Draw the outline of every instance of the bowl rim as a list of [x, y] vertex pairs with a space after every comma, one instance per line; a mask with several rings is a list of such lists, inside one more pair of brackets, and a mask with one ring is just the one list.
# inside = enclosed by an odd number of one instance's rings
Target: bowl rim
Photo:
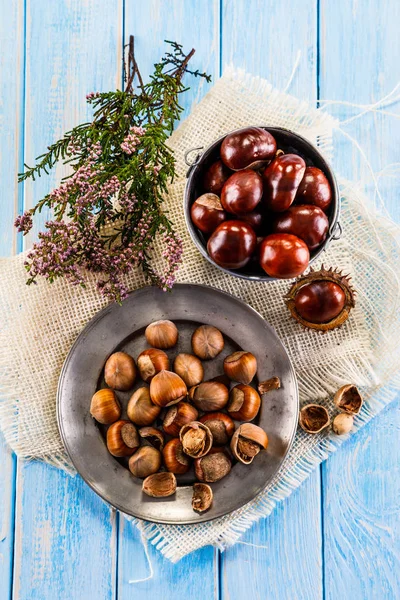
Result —
[[191, 152], [199, 151], [193, 163], [188, 163], [189, 169], [186, 175], [187, 179], [183, 197], [185, 222], [191, 238], [195, 245], [202, 255], [209, 262], [217, 268], [229, 275], [242, 279], [253, 281], [263, 282], [276, 281], [277, 279], [273, 278], [266, 274], [247, 274], [225, 268], [219, 265], [210, 257], [197, 232], [197, 229], [192, 222], [190, 214], [189, 195], [189, 190], [192, 184], [193, 179], [198, 168], [201, 167], [204, 161], [217, 146], [222, 143], [226, 136], [239, 131], [248, 127], [257, 127], [268, 131], [273, 134], [273, 132], [282, 132], [290, 135], [299, 140], [313, 152], [317, 154], [326, 171], [329, 175], [333, 183], [332, 196], [332, 206], [333, 210], [329, 226], [328, 235], [317, 251], [310, 260], [308, 266], [311, 266], [328, 248], [331, 242], [339, 239], [342, 233], [342, 228], [340, 222], [341, 207], [339, 186], [333, 169], [330, 164], [320, 151], [317, 146], [301, 135], [289, 129], [281, 127], [265, 125], [248, 125], [228, 132], [209, 145], [200, 153], [201, 147], [190, 149], [186, 152], [185, 157]]

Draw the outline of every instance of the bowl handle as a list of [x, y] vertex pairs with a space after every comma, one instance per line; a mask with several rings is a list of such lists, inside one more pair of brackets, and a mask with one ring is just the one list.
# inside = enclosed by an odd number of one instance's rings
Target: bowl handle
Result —
[[[186, 174], [186, 177], [190, 177], [189, 176], [192, 170], [198, 163], [200, 159], [202, 154], [200, 151], [204, 149], [204, 146], [200, 147], [192, 148], [185, 152], [184, 157], [185, 162], [189, 167], [189, 169]], [[198, 152], [197, 153], [195, 157], [192, 161], [189, 159], [189, 155], [194, 152]]]
[[330, 240], [333, 241], [337, 241], [341, 238], [343, 231], [342, 227], [339, 221], [337, 221], [335, 225], [332, 228], [330, 232]]

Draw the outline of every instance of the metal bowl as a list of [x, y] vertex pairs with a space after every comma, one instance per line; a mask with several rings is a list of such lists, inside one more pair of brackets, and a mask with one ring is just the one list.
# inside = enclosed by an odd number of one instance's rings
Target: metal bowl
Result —
[[[216, 267], [224, 272], [239, 278], [256, 281], [273, 281], [274, 279], [269, 276], [256, 264], [246, 265], [243, 269], [233, 270], [225, 269], [214, 262], [207, 252], [207, 238], [201, 231], [196, 228], [192, 222], [190, 214], [191, 207], [195, 200], [203, 193], [202, 182], [204, 172], [211, 164], [219, 158], [221, 144], [228, 133], [216, 141], [203, 151], [203, 147], [195, 148], [188, 150], [185, 155], [185, 160], [189, 167], [184, 197], [184, 210], [187, 227], [194, 243], [205, 258]], [[332, 192], [332, 201], [327, 215], [329, 220], [329, 231], [326, 239], [320, 247], [310, 253], [310, 265], [326, 250], [331, 242], [340, 238], [342, 230], [339, 220], [340, 214], [340, 197], [337, 182], [333, 170], [315, 146], [303, 137], [298, 134], [286, 129], [275, 127], [259, 126], [271, 133], [276, 139], [278, 148], [282, 149], [286, 153], [295, 153], [301, 156], [305, 161], [307, 166], [315, 166], [322, 170], [326, 176], [330, 184]], [[194, 157], [191, 163], [190, 156]]]
[[[107, 502], [123, 512], [149, 521], [171, 524], [182, 524], [204, 522], [221, 516], [237, 509], [251, 500], [271, 481], [282, 466], [295, 434], [298, 416], [298, 394], [296, 377], [288, 355], [273, 329], [249, 306], [230, 295], [210, 287], [186, 284], [175, 285], [172, 293], [163, 293], [157, 288], [149, 287], [133, 292], [121, 306], [113, 304], [100, 311], [89, 323], [79, 335], [66, 360], [60, 376], [57, 398], [57, 410], [59, 429], [67, 451], [75, 467], [89, 486]], [[173, 320], [179, 329], [179, 340], [175, 348], [167, 351], [171, 360], [178, 352], [191, 352], [191, 336], [197, 325], [208, 323], [220, 329], [225, 337], [225, 348], [217, 358], [211, 361], [204, 361], [205, 379], [221, 375], [224, 357], [239, 349], [249, 350], [256, 355], [258, 363], [258, 377], [263, 380], [277, 375], [281, 380], [282, 387], [263, 396], [261, 409], [255, 421], [265, 429], [269, 437], [269, 448], [257, 456], [252, 465], [236, 464], [225, 478], [212, 485], [214, 494], [213, 506], [204, 514], [195, 513], [191, 506], [193, 471], [177, 477], [179, 486], [175, 495], [163, 499], [151, 498], [141, 493], [142, 481], [133, 476], [127, 468], [127, 459], [117, 459], [110, 455], [105, 444], [106, 428], [96, 423], [90, 414], [90, 400], [95, 391], [104, 386], [103, 370], [106, 359], [114, 352], [120, 350], [126, 351], [136, 359], [139, 353], [148, 346], [144, 334], [145, 327], [153, 321], [165, 318]], [[124, 393], [116, 392], [123, 408], [122, 418], [126, 418], [126, 406], [132, 391]], [[143, 382], [138, 382], [133, 389], [143, 386]]]

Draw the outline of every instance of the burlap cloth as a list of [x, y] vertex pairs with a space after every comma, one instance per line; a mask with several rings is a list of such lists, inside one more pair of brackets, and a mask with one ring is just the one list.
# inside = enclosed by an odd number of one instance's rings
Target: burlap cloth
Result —
[[[325, 335], [303, 330], [291, 319], [282, 301], [289, 282], [252, 283], [223, 274], [204, 260], [193, 245], [185, 227], [182, 206], [186, 169], [183, 157], [188, 148], [206, 146], [228, 131], [244, 125], [269, 124], [295, 130], [319, 145], [328, 160], [332, 153], [332, 133], [337, 123], [331, 116], [272, 88], [266, 81], [229, 69], [169, 139], [177, 160], [178, 177], [171, 186], [166, 206], [184, 242], [184, 261], [179, 273], [179, 281], [207, 284], [229, 292], [250, 304], [274, 327], [285, 345], [293, 363], [298, 377], [301, 402], [319, 400], [332, 409], [330, 397], [341, 384], [352, 382], [361, 387], [366, 401], [362, 412], [355, 422], [354, 432], [392, 400], [399, 388], [400, 345], [399, 290], [400, 254], [399, 249], [400, 227], [368, 209], [368, 201], [356, 186], [341, 182], [343, 236], [340, 241], [332, 243], [324, 257], [324, 265], [337, 267], [351, 274], [357, 294], [357, 305], [348, 322], [340, 329]], [[72, 472], [72, 467], [62, 445], [57, 426], [55, 404], [58, 378], [64, 359], [77, 336], [89, 319], [105, 304], [96, 291], [94, 277], [84, 291], [61, 280], [52, 285], [40, 280], [37, 286], [26, 287], [23, 254], [15, 257], [0, 260], [0, 426], [8, 443], [20, 458], [36, 458]], [[270, 513], [277, 501], [287, 496], [306, 478], [310, 471], [342, 443], [344, 438], [329, 435], [309, 436], [299, 430], [283, 469], [259, 496], [243, 508], [208, 524], [185, 526], [167, 526], [135, 521], [145, 536], [173, 561], [202, 546], [213, 544], [222, 549], [235, 542], [251, 523]], [[141, 273], [134, 273], [127, 280], [131, 290], [146, 284]]]

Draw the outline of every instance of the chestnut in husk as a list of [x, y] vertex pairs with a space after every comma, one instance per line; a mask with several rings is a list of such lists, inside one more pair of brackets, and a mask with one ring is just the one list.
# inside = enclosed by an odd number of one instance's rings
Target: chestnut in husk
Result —
[[253, 211], [260, 202], [263, 192], [263, 186], [261, 177], [255, 171], [247, 169], [234, 173], [225, 183], [221, 193], [221, 202], [222, 206], [227, 212], [239, 215]]
[[220, 193], [226, 180], [229, 178], [232, 173], [223, 163], [221, 160], [217, 160], [209, 166], [205, 173], [203, 177], [203, 188], [205, 192], [209, 192], [213, 194], [220, 195]]
[[213, 232], [217, 227], [219, 225], [226, 220], [227, 214], [224, 209], [218, 196], [211, 193], [206, 193], [196, 199], [191, 208], [191, 218], [195, 226], [199, 228], [204, 233], [209, 234]]
[[329, 222], [327, 216], [319, 207], [311, 205], [303, 205], [301, 206], [292, 206], [286, 211], [278, 215], [274, 222], [273, 227], [274, 233], [286, 233], [295, 235], [304, 241], [307, 245], [310, 251], [317, 248], [325, 241], [329, 227]]
[[326, 212], [331, 204], [332, 198], [332, 191], [328, 180], [323, 172], [318, 167], [306, 167], [303, 178], [297, 190], [295, 201], [296, 204], [309, 204], [314, 205]]
[[211, 236], [206, 247], [212, 260], [220, 266], [229, 269], [238, 269], [245, 266], [249, 261], [256, 246], [256, 234], [250, 226], [243, 222], [235, 220], [225, 222], [218, 226]]
[[309, 250], [305, 242], [296, 236], [290, 234], [278, 233], [267, 236], [260, 245], [260, 265], [269, 276], [276, 278], [291, 278], [300, 275], [308, 266], [310, 257]]
[[285, 299], [292, 316], [304, 327], [324, 332], [340, 327], [348, 318], [351, 310], [354, 306], [354, 293], [351, 287], [349, 278], [332, 269], [325, 270], [323, 266], [319, 272], [311, 269], [308, 274], [298, 279], [291, 287]]
[[305, 171], [306, 167], [305, 161], [299, 156], [295, 154], [283, 154], [274, 159], [271, 163], [265, 170], [263, 174], [264, 192], [264, 196], [263, 200], [266, 207], [275, 212], [282, 212], [286, 210], [290, 207], [294, 200]]
[[261, 128], [255, 127], [248, 127], [233, 132], [227, 135], [223, 141], [221, 147], [221, 158], [224, 164], [232, 170], [250, 169], [256, 169], [266, 164], [266, 161], [272, 159], [276, 151], [276, 142], [273, 136], [267, 131]]

